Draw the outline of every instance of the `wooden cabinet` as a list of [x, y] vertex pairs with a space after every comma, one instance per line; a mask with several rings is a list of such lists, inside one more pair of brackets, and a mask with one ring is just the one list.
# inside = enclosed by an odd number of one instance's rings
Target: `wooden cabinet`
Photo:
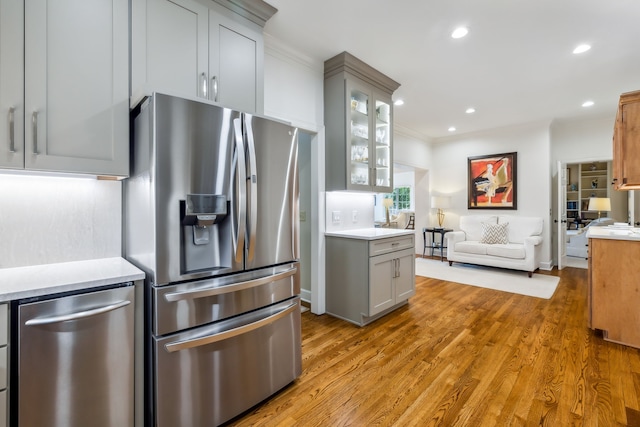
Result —
[[120, 176], [128, 176], [129, 137], [128, 78], [128, 30], [129, 12], [127, 0], [101, 0], [97, 2], [68, 1], [52, 2], [38, 0], [23, 2], [0, 0], [0, 12], [2, 23], [0, 31], [0, 109], [2, 113], [0, 165], [10, 168]]
[[640, 286], [637, 279], [640, 272], [637, 261], [640, 257], [640, 241], [594, 238], [589, 238], [589, 282], [588, 286], [589, 328], [603, 330], [604, 339], [633, 347], [640, 348], [640, 312], [638, 308], [640, 304]]
[[[133, 25], [132, 104], [136, 103], [142, 95], [157, 91], [183, 96], [204, 98], [241, 111], [262, 113], [263, 109], [263, 72], [264, 44], [261, 26], [276, 10], [267, 5], [261, 9], [263, 20], [256, 20], [260, 25], [212, 1], [206, 4], [195, 0], [146, 0], [146, 8], [133, 4]], [[259, 6], [264, 2], [252, 2]]]
[[383, 192], [391, 192], [393, 188], [393, 109], [392, 94], [401, 85], [348, 53], [344, 52], [324, 62], [324, 106], [326, 136], [325, 141], [326, 191], [353, 190]]
[[375, 320], [407, 302], [408, 298], [415, 294], [415, 252], [413, 234], [373, 240], [358, 239], [342, 237], [327, 237], [326, 288], [326, 309], [328, 313], [362, 326]]
[[614, 128], [613, 143], [613, 177], [614, 189], [619, 190], [633, 190], [640, 189], [640, 91], [625, 93], [621, 95]]

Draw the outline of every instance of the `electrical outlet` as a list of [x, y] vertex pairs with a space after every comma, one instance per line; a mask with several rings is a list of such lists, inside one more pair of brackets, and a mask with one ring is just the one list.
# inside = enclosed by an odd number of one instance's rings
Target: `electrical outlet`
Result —
[[306, 211], [300, 211], [300, 220], [301, 222], [305, 222], [306, 221], [306, 217], [307, 215]]
[[353, 210], [352, 213], [352, 221], [353, 223], [357, 223], [358, 221], [358, 212], [357, 210]]
[[332, 221], [335, 225], [335, 223], [340, 223], [340, 211], [332, 211]]

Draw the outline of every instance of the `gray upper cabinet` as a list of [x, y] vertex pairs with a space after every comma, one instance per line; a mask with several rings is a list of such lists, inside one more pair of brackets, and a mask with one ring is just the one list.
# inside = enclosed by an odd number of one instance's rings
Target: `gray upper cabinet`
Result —
[[6, 0], [0, 0], [0, 167], [24, 168], [24, 115], [23, 88], [24, 76], [23, 59], [24, 42], [23, 19], [23, 5], [20, 1]]
[[325, 62], [324, 79], [324, 108], [326, 135], [325, 157], [326, 165], [326, 191], [353, 190], [381, 192], [391, 192], [393, 188], [393, 111], [392, 94], [400, 85], [347, 52], [343, 52]]
[[[204, 98], [238, 110], [261, 113], [263, 109], [263, 69], [264, 47], [262, 27], [276, 9], [262, 2], [248, 2], [241, 8], [242, 1], [227, 2], [220, 0], [220, 4], [211, 2], [203, 3], [196, 0], [146, 0], [146, 9], [143, 1], [132, 5], [133, 15], [132, 106], [144, 96], [157, 91], [183, 96]], [[258, 14], [254, 9], [255, 5], [263, 5]]]
[[14, 0], [0, 0], [0, 93], [1, 111], [4, 116], [0, 126], [2, 151], [0, 162], [1, 166], [22, 169], [118, 176], [128, 176], [128, 116], [128, 68], [128, 30], [129, 12], [127, 0], [103, 0], [88, 2], [70, 0], [51, 2], [35, 0], [22, 3]]

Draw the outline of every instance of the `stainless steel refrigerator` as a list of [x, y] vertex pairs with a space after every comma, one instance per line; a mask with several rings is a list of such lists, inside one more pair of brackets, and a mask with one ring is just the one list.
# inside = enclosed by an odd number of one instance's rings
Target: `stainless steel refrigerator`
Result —
[[155, 93], [132, 112], [132, 171], [124, 186], [125, 253], [127, 259], [146, 272], [145, 318], [147, 323], [145, 343], [145, 424], [156, 426], [208, 426], [221, 424], [255, 405], [294, 380], [301, 374], [297, 130], [285, 123], [224, 108], [202, 100], [186, 99]]

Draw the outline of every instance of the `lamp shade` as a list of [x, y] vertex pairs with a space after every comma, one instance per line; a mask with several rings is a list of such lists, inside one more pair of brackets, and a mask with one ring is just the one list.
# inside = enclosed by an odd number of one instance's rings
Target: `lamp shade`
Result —
[[611, 211], [611, 205], [610, 198], [603, 198], [593, 197], [589, 199], [588, 209], [586, 210], [593, 211]]
[[386, 208], [391, 208], [389, 207], [393, 206], [393, 199], [389, 198], [385, 198], [384, 200], [383, 198], [383, 206]]
[[431, 207], [433, 208], [442, 209], [449, 208], [450, 206], [450, 198], [446, 196], [432, 196], [431, 199]]

